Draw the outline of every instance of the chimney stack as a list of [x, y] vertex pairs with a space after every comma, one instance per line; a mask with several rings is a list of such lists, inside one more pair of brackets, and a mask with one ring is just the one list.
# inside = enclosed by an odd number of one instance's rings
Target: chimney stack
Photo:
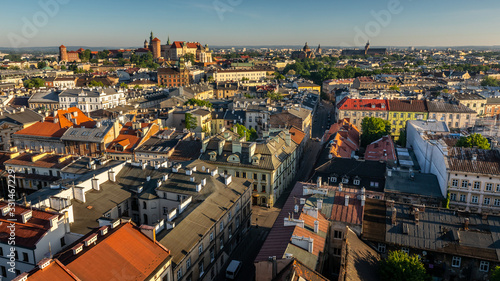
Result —
[[322, 208], [323, 200], [322, 199], [318, 199], [317, 202], [317, 207], [320, 211]]
[[345, 198], [345, 206], [348, 206], [349, 204], [349, 200], [350, 196], [348, 195], [346, 195]]
[[417, 208], [415, 208], [414, 211], [415, 224], [418, 225], [419, 221], [419, 209]]
[[317, 233], [319, 232], [319, 222], [317, 219], [314, 223], [314, 232]]

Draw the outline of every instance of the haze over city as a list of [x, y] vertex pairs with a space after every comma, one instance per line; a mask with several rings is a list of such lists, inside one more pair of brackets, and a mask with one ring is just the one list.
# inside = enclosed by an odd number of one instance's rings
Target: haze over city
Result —
[[[358, 43], [368, 37], [375, 46], [487, 46], [500, 45], [500, 39], [493, 30], [500, 25], [500, 2], [493, 0], [480, 1], [434, 1], [426, 0], [416, 1], [406, 0], [370, 1], [366, 0], [352, 1], [320, 1], [308, 2], [300, 1], [226, 0], [204, 1], [199, 0], [173, 1], [103, 1], [91, 0], [87, 1], [45, 0], [37, 1], [22, 0], [2, 2], [2, 9], [0, 47], [34, 47], [57, 46], [62, 43], [72, 46], [101, 46], [116, 47], [139, 46], [152, 29], [160, 40], [168, 39], [206, 42], [210, 45], [225, 46], [300, 45], [307, 41], [314, 45], [360, 47]], [[36, 27], [34, 32], [25, 27], [30, 23]], [[57, 3], [57, 8], [50, 8], [52, 3]], [[16, 43], [17, 35], [24, 39]], [[45, 5], [48, 12], [42, 15]]]

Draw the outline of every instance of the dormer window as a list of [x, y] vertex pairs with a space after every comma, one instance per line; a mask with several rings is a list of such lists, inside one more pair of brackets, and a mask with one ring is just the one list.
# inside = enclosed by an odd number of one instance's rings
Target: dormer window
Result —
[[342, 179], [342, 183], [345, 184], [347, 184], [349, 182], [349, 178], [347, 177], [343, 177]]
[[359, 185], [360, 184], [360, 180], [359, 179], [355, 179], [353, 182], [354, 185]]

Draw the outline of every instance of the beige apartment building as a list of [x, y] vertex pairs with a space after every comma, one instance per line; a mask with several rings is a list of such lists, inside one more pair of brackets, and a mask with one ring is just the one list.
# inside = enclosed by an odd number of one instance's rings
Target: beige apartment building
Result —
[[215, 82], [238, 81], [242, 81], [243, 78], [247, 79], [251, 81], [264, 79], [267, 75], [267, 71], [263, 70], [247, 69], [231, 69], [227, 70], [215, 70], [207, 73], [207, 78], [212, 77]]

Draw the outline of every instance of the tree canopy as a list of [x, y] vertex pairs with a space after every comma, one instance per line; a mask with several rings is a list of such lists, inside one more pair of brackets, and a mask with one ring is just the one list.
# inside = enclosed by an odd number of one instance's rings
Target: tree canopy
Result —
[[372, 142], [381, 138], [386, 135], [390, 134], [391, 125], [389, 121], [374, 117], [365, 117], [362, 121], [361, 128], [362, 126], [361, 145], [366, 146]]
[[481, 149], [490, 149], [490, 145], [487, 139], [480, 134], [476, 133], [475, 133], [466, 137], [462, 137], [457, 141], [456, 146], [457, 147], [477, 147]]
[[103, 82], [94, 80], [92, 80], [89, 82], [89, 86], [92, 87], [104, 87], [104, 86]]
[[492, 77], [488, 76], [486, 76], [481, 82], [481, 86], [486, 86], [499, 87], [500, 85], [500, 81]]
[[187, 105], [193, 105], [200, 106], [200, 107], [204, 106], [208, 108], [212, 108], [212, 103], [211, 103], [208, 101], [197, 99], [191, 98], [184, 104]]
[[241, 137], [245, 137], [246, 141], [253, 141], [257, 139], [258, 137], [256, 130], [253, 128], [249, 130], [243, 125], [239, 124], [235, 124], [233, 127], [233, 132], [235, 127], [239, 136]]
[[197, 121], [195, 117], [190, 113], [185, 113], [185, 125], [186, 129], [191, 130], [191, 129], [195, 129], [197, 126]]
[[430, 280], [430, 276], [428, 275], [424, 266], [420, 259], [416, 254], [409, 256], [406, 252], [400, 251], [390, 251], [387, 258], [380, 261], [379, 267], [381, 278], [382, 280], [401, 281], [423, 281]]
[[41, 61], [37, 63], [37, 67], [38, 69], [42, 69], [46, 67], [47, 67], [47, 62], [43, 61]]
[[23, 83], [24, 87], [27, 88], [31, 89], [32, 88], [36, 88], [45, 87], [45, 80], [40, 78], [32, 78], [34, 79], [25, 80]]
[[284, 98], [283, 97], [279, 92], [271, 92], [269, 91], [266, 96], [266, 97], [271, 99], [274, 100], [278, 101]]
[[496, 266], [492, 271], [492, 272], [491, 276], [489, 280], [492, 281], [500, 281], [500, 266]]

